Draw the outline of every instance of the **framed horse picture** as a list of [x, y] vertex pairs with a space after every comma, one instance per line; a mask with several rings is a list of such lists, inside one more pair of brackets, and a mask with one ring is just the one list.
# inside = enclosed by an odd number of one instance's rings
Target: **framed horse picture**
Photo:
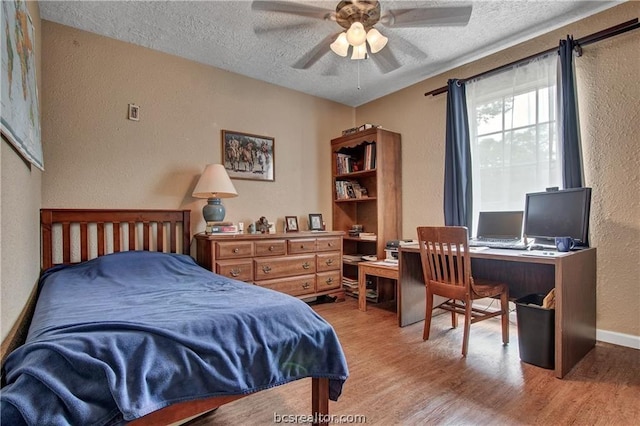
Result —
[[275, 138], [226, 130], [222, 130], [222, 162], [230, 177], [237, 179], [268, 181], [275, 181], [275, 163], [274, 159], [275, 151]]

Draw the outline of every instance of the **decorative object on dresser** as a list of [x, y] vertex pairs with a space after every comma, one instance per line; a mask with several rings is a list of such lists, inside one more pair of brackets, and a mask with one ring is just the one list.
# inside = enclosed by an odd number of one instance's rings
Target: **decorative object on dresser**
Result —
[[309, 214], [309, 230], [312, 231], [320, 231], [324, 230], [324, 223], [322, 218], [322, 214]]
[[222, 153], [223, 163], [231, 178], [237, 179], [270, 181], [275, 181], [275, 140], [271, 137], [261, 136], [238, 132], [222, 130]]
[[298, 232], [299, 230], [297, 217], [295, 216], [285, 216], [285, 232]]
[[229, 233], [234, 234], [239, 232], [238, 226], [235, 225], [231, 222], [207, 222], [205, 233], [209, 234], [216, 233]]
[[329, 296], [344, 300], [344, 293], [341, 283], [342, 245], [343, 232], [330, 231], [322, 234], [306, 232], [271, 234], [247, 234], [243, 235], [195, 234], [197, 257], [197, 262], [202, 266], [221, 275], [269, 288], [301, 298]]
[[262, 216], [261, 216], [259, 220], [255, 224], [257, 232], [264, 234], [269, 232], [271, 226], [266, 217]]
[[[351, 260], [366, 256], [365, 260], [374, 259], [385, 259], [386, 241], [399, 239], [402, 227], [401, 192], [401, 134], [375, 127], [337, 138], [331, 140], [333, 190], [332, 217], [333, 229], [347, 233], [343, 242], [343, 254], [354, 256], [343, 263], [343, 276], [348, 278], [347, 282], [358, 282], [358, 263]], [[349, 288], [345, 288], [348, 294], [354, 294]]]
[[207, 204], [203, 208], [203, 215], [206, 222], [223, 222], [226, 211], [219, 198], [225, 198], [236, 197], [238, 194], [225, 169], [221, 164], [208, 164], [205, 168], [192, 194], [196, 198], [207, 198]]

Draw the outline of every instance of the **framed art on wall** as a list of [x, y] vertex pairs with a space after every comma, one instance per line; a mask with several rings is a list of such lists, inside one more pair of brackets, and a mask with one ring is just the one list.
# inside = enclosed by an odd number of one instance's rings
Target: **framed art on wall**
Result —
[[226, 130], [222, 130], [222, 161], [225, 168], [231, 178], [251, 180], [271, 181], [275, 181], [275, 163], [274, 159], [275, 149], [275, 142], [274, 138]]
[[34, 28], [27, 7], [27, 3], [23, 1], [7, 2], [3, 1], [1, 10], [3, 38], [1, 45], [1, 87], [0, 128], [2, 133], [6, 138], [27, 161], [44, 171], [41, 139], [41, 134], [35, 58], [35, 47]]

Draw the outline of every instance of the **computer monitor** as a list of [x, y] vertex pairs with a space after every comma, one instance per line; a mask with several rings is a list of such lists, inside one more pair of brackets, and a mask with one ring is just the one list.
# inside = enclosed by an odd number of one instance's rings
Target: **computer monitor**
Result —
[[524, 234], [526, 238], [535, 238], [536, 243], [549, 244], [554, 244], [554, 238], [558, 236], [569, 236], [576, 240], [576, 245], [588, 247], [589, 218], [590, 212], [591, 188], [574, 188], [570, 189], [531, 193], [526, 194], [524, 228]]

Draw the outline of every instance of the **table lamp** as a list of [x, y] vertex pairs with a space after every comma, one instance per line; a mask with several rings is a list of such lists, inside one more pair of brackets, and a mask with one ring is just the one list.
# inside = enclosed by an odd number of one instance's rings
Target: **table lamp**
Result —
[[236, 197], [238, 194], [225, 169], [222, 164], [208, 164], [205, 168], [192, 194], [196, 198], [207, 198], [207, 203], [203, 208], [203, 216], [206, 222], [220, 222], [224, 220], [225, 214], [225, 209], [221, 202], [220, 198], [227, 198]]

